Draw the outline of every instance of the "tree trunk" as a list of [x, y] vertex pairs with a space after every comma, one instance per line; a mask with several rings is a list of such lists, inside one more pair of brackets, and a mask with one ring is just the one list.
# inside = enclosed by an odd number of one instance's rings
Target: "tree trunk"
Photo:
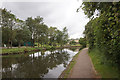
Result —
[[12, 49], [12, 40], [10, 45], [11, 47]]
[[9, 42], [7, 45], [7, 49], [9, 49]]
[[9, 50], [10, 44], [10, 40], [9, 38], [7, 47]]
[[37, 37], [38, 46], [39, 48], [39, 41]]
[[38, 42], [38, 46], [39, 48], [39, 44]]
[[4, 42], [2, 42], [2, 46], [0, 47], [4, 47]]
[[33, 38], [33, 49], [34, 47], [34, 43], [35, 43]]
[[19, 47], [18, 45], [19, 49], [21, 45], [19, 41]]
[[41, 42], [41, 46], [42, 48], [42, 44]]

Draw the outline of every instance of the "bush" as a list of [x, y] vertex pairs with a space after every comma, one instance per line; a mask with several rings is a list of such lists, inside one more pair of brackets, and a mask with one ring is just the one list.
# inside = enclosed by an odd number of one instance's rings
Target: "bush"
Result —
[[81, 38], [80, 37], [79, 42], [82, 46], [82, 48], [85, 48], [86, 46], [86, 39], [85, 38]]

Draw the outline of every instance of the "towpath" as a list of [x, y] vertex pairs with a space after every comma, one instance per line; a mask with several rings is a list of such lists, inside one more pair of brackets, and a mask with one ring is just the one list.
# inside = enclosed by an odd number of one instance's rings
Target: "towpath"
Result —
[[87, 51], [88, 53], [88, 48], [86, 48], [81, 51], [76, 59], [76, 63], [72, 69], [69, 75], [68, 74], [68, 78], [96, 78], [96, 75], [94, 67], [90, 58], [90, 56], [89, 58]]

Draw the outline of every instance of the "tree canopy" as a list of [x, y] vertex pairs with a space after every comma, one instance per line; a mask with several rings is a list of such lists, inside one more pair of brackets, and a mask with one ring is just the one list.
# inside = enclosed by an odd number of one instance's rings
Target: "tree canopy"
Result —
[[[111, 63], [113, 63], [120, 64], [120, 53], [119, 55], [120, 51], [120, 2], [111, 2], [107, 3], [101, 2], [87, 2], [89, 3], [83, 2], [82, 9], [83, 9], [85, 14], [90, 18], [90, 20], [85, 27], [85, 31], [84, 31], [86, 39], [89, 45], [89, 49], [91, 52], [91, 49], [96, 48], [97, 48], [106, 56], [106, 60]], [[98, 16], [96, 17], [95, 13], [96, 14], [97, 12]]]
[[16, 18], [16, 16], [12, 13], [6, 9], [0, 9], [2, 12], [2, 20], [0, 26], [1, 24], [2, 34], [2, 45], [3, 47], [5, 43], [6, 44], [8, 48], [13, 46], [19, 46], [19, 47], [24, 45], [25, 42], [31, 42], [33, 45], [34, 48], [35, 43], [38, 43], [38, 48], [40, 44], [41, 46], [46, 44], [47, 45], [55, 46], [57, 45], [61, 45], [61, 46], [66, 44], [68, 40], [68, 34], [67, 29], [65, 26], [62, 31], [58, 30], [57, 27], [49, 27], [43, 22], [43, 18], [39, 16], [35, 17], [36, 18], [28, 17], [25, 21], [18, 19], [20, 18]]

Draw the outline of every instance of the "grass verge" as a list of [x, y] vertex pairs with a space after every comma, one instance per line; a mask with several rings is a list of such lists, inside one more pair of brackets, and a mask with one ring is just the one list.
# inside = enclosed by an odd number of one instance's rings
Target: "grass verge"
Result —
[[118, 74], [120, 74], [118, 69], [115, 65], [113, 66], [109, 63], [105, 63], [104, 61], [104, 57], [101, 52], [97, 49], [94, 49], [90, 51], [89, 56], [90, 56], [96, 71], [97, 71], [97, 75], [101, 76], [101, 78], [120, 78], [120, 75]]
[[20, 52], [24, 52], [25, 50], [28, 51], [36, 50], [38, 48], [33, 48], [29, 47], [25, 48], [26, 47], [22, 48], [14, 48], [6, 49], [2, 49], [2, 54], [9, 53], [9, 54], [12, 53]]
[[70, 45], [73, 46], [82, 46], [80, 44], [76, 44], [74, 45]]
[[17, 53], [21, 54], [19, 53], [25, 53], [34, 51], [38, 51], [47, 50], [51, 50], [51, 51], [62, 47], [60, 46], [46, 46], [42, 47], [33, 47], [35, 48], [31, 47], [25, 47], [17, 48], [13, 48], [5, 49], [7, 48], [0, 49], [0, 54], [4, 55], [15, 54], [19, 54]]

